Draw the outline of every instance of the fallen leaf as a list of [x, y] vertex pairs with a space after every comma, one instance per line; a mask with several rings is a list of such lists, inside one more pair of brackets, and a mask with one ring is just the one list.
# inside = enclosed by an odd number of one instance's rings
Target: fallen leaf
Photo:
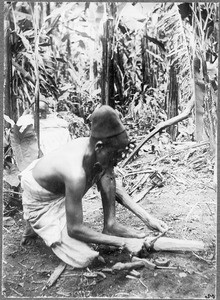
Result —
[[106, 263], [104, 258], [103, 257], [99, 255], [98, 257], [98, 261], [103, 262], [101, 263]]
[[23, 283], [19, 283], [17, 284], [23, 288], [24, 286], [24, 281]]
[[14, 219], [11, 217], [3, 217], [3, 222], [4, 226], [9, 227], [9, 226], [13, 226], [15, 223]]
[[188, 275], [184, 272], [180, 272], [182, 273], [179, 273], [179, 276], [182, 278], [186, 277]]

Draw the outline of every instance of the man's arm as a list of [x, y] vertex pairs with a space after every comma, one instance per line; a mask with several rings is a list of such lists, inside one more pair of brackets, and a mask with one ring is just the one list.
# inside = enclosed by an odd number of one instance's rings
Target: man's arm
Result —
[[164, 222], [157, 219], [151, 215], [144, 209], [139, 205], [133, 201], [133, 200], [127, 193], [125, 189], [116, 182], [116, 201], [123, 205], [123, 206], [127, 208], [142, 220], [148, 227], [156, 229], [162, 232], [163, 232], [167, 231], [168, 227]]
[[82, 199], [85, 190], [86, 180], [84, 176], [80, 178], [74, 178], [70, 179], [65, 182], [66, 190], [66, 207], [67, 227], [68, 235], [73, 238], [89, 243], [104, 244], [119, 247], [125, 248], [131, 252], [139, 252], [144, 244], [144, 240], [130, 239], [123, 238], [115, 236], [110, 236], [106, 234], [100, 233], [88, 227], [83, 224], [83, 218]]
[[103, 207], [104, 217], [104, 227], [103, 232], [107, 234], [112, 235], [129, 238], [136, 238], [140, 239], [146, 237], [145, 233], [138, 232], [132, 228], [127, 225], [129, 224], [123, 225], [116, 221], [115, 203], [116, 187], [115, 177], [113, 167], [109, 167], [105, 172], [103, 176], [102, 176], [97, 184], [99, 190], [101, 194]]

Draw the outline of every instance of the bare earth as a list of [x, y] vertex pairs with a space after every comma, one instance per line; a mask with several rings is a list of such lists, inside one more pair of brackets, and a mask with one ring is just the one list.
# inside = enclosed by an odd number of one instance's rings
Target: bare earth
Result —
[[[99, 247], [100, 253], [106, 262], [97, 261], [87, 269], [74, 269], [67, 267], [54, 285], [47, 289], [43, 289], [49, 277], [60, 262], [59, 260], [39, 237], [34, 245], [24, 248], [19, 245], [24, 225], [21, 211], [14, 216], [15, 223], [11, 225], [5, 224], [3, 229], [4, 239], [3, 249], [4, 253], [3, 260], [3, 293], [5, 297], [104, 297], [143, 298], [147, 299], [162, 298], [184, 299], [191, 298], [215, 298], [216, 262], [215, 250], [216, 240], [216, 193], [213, 187], [211, 170], [204, 168], [200, 171], [196, 171], [189, 167], [178, 162], [172, 162], [168, 164], [163, 163], [159, 165], [168, 171], [164, 173], [165, 185], [160, 188], [155, 188], [139, 203], [155, 216], [165, 221], [172, 229], [165, 235], [173, 238], [201, 240], [206, 244], [206, 250], [201, 253], [179, 253], [157, 252], [151, 253], [149, 258], [153, 261], [158, 257], [170, 259], [170, 266], [174, 266], [178, 269], [162, 270], [151, 270], [143, 268], [137, 270], [140, 274], [140, 278], [125, 278], [129, 271], [121, 271], [114, 274], [105, 272], [106, 279], [101, 273], [93, 277], [87, 277], [88, 273], [93, 274], [98, 271], [111, 267], [117, 262], [129, 262], [129, 255], [116, 249]], [[102, 231], [102, 212], [100, 199], [93, 189], [86, 195], [84, 203], [85, 221], [96, 230]], [[152, 236], [154, 232], [150, 230], [136, 217], [118, 205], [117, 210], [118, 219], [123, 223], [145, 232]], [[140, 158], [146, 163], [145, 158]]]

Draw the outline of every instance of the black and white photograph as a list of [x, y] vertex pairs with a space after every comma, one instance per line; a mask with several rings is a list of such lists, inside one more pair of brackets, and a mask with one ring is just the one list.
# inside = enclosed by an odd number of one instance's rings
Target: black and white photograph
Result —
[[188, 299], [217, 299], [217, 186], [218, 143], [217, 138], [218, 112], [219, 3], [214, 1], [204, 2], [138, 2], [108, 2], [4, 1], [2, 16], [2, 82], [3, 128], [2, 201], [2, 274], [1, 299], [14, 298], [57, 298]]

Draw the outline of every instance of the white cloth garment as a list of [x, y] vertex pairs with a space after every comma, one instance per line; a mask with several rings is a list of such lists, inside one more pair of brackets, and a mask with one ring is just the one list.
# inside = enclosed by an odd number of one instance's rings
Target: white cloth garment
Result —
[[68, 236], [66, 222], [65, 199], [65, 195], [58, 195], [46, 190], [37, 183], [32, 174], [32, 170], [36, 164], [38, 160], [35, 160], [20, 174], [21, 186], [23, 190], [22, 199], [24, 215], [24, 219], [29, 221], [35, 232], [45, 241], [46, 245], [50, 246], [55, 254], [66, 263], [77, 268], [82, 268], [87, 266], [100, 254], [92, 249], [85, 243]]

